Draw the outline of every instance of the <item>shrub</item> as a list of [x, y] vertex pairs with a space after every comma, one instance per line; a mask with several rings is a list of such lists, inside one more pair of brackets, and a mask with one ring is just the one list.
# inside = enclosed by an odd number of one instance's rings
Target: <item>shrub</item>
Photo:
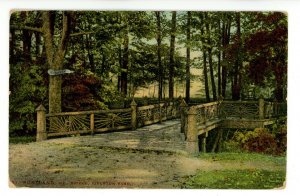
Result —
[[243, 149], [250, 152], [254, 152], [272, 154], [276, 154], [277, 148], [277, 144], [275, 138], [275, 136], [268, 132], [268, 129], [260, 128], [258, 128], [253, 131], [246, 133], [245, 138], [246, 138], [244, 143], [243, 144]]
[[232, 140], [230, 140], [229, 144], [234, 144], [239, 148], [245, 151], [249, 152], [253, 152], [271, 154], [279, 154], [275, 135], [269, 132], [268, 129], [262, 128], [257, 128], [253, 130], [255, 131], [237, 131], [233, 136]]

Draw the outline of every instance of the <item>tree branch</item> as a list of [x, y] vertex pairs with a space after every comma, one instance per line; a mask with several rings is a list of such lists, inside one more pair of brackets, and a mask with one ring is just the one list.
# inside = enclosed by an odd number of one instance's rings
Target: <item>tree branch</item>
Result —
[[74, 37], [72, 36], [76, 37], [74, 36], [87, 35], [96, 33], [91, 31], [89, 32], [82, 32], [74, 33], [70, 34], [70, 37]]
[[70, 36], [71, 22], [71, 13], [65, 12], [63, 14], [63, 27], [61, 35], [60, 44], [58, 45], [56, 54], [55, 63], [59, 68], [60, 66], [61, 68], [62, 64], [66, 49], [69, 36]]
[[49, 11], [46, 11], [42, 13], [43, 23], [42, 31], [44, 35], [45, 41], [45, 47], [47, 59], [50, 67], [54, 66], [53, 65], [53, 56], [54, 52], [53, 43], [53, 35], [51, 31], [53, 22], [51, 22], [51, 18], [50, 13]]
[[19, 30], [27, 30], [37, 32], [42, 33], [42, 28], [33, 27], [25, 26], [14, 25], [10, 25], [10, 29]]

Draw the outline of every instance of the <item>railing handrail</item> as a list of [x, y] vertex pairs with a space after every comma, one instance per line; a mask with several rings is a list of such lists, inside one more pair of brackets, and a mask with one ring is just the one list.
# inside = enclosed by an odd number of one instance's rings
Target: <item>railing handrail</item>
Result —
[[127, 108], [123, 109], [118, 109], [102, 110], [96, 110], [86, 111], [72, 112], [68, 112], [52, 113], [46, 114], [46, 117], [50, 117], [63, 116], [69, 116], [80, 115], [95, 114], [99, 114], [114, 113], [127, 112], [131, 111], [131, 108]]
[[257, 101], [249, 101], [239, 100], [235, 101], [231, 100], [224, 100], [220, 102], [226, 103], [230, 103], [245, 104], [256, 104], [259, 102]]
[[199, 109], [205, 107], [212, 106], [213, 105], [217, 105], [221, 103], [222, 102], [216, 101], [213, 102], [205, 103], [197, 105], [193, 105], [189, 107], [192, 107], [196, 109]]

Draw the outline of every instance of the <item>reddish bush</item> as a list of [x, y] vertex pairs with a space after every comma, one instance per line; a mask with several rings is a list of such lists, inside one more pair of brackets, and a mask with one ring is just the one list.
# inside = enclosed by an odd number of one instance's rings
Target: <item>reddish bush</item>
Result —
[[275, 136], [268, 132], [268, 129], [258, 128], [251, 132], [248, 132], [245, 136], [246, 138], [244, 143], [243, 144], [243, 149], [250, 152], [264, 153], [271, 154], [276, 154], [277, 150], [277, 143], [275, 137]]
[[275, 137], [278, 135], [275, 135], [269, 132], [268, 129], [264, 128], [257, 128], [253, 131], [245, 131], [243, 132], [239, 131], [235, 133], [232, 139], [232, 141], [238, 144], [242, 150], [248, 151], [249, 152], [253, 152], [271, 154], [276, 154], [276, 155], [284, 153], [286, 148], [286, 141], [284, 138], [284, 134], [280, 135], [283, 137]]

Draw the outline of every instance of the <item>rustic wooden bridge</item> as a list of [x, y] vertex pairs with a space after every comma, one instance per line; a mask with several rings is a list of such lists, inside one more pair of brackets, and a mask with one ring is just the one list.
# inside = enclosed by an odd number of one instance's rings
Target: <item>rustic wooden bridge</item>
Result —
[[50, 114], [46, 114], [46, 110], [41, 104], [37, 109], [37, 141], [42, 141], [48, 138], [59, 137], [70, 135], [78, 135], [120, 131], [139, 131], [143, 127], [174, 119], [180, 119], [180, 131], [184, 136], [185, 150], [190, 153], [199, 153], [199, 135], [202, 139], [202, 151], [206, 152], [206, 140], [210, 130], [217, 129], [221, 134], [223, 129], [236, 128], [247, 128], [245, 129], [261, 128], [274, 123], [279, 118], [287, 116], [287, 103], [270, 102], [260, 99], [257, 101], [219, 101], [188, 106], [183, 99], [179, 101], [169, 102], [138, 107], [134, 99], [129, 108], [123, 109], [89, 111], [71, 112], [67, 112]]

